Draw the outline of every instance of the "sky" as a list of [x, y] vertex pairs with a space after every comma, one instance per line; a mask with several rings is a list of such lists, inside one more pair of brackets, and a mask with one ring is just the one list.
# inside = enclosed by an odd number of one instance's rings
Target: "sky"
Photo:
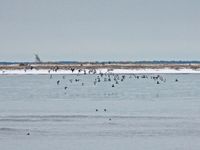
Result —
[[0, 61], [34, 61], [34, 54], [37, 53], [43, 61], [128, 61], [151, 60], [199, 60], [200, 56], [200, 0], [0, 0]]

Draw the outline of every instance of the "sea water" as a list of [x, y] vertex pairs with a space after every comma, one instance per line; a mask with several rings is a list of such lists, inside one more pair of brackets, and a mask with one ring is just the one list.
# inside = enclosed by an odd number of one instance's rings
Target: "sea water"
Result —
[[[154, 74], [147, 74], [144, 79], [139, 73], [139, 79], [134, 75], [118, 75], [118, 85], [114, 79], [113, 75], [108, 76], [92, 75], [3, 75], [0, 76], [0, 149], [5, 150], [15, 149], [16, 150], [42, 150], [46, 149], [51, 150], [59, 149], [80, 150], [142, 150], [146, 149], [153, 150], [199, 150], [200, 146], [200, 75], [196, 74], [160, 74], [163, 80], [158, 82], [151, 77], [158, 77]], [[111, 81], [107, 81], [110, 77]]]

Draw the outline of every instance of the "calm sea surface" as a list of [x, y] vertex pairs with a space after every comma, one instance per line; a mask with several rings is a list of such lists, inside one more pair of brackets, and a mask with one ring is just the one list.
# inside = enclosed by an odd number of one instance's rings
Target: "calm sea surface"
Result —
[[98, 150], [103, 149], [110, 150], [125, 150], [130, 149], [141, 150], [145, 149], [156, 150], [199, 150], [200, 146], [200, 75], [196, 74], [160, 74], [160, 76], [151, 74], [147, 75], [120, 75], [116, 76], [85, 75], [53, 75], [52, 77], [49, 75], [0, 75], [0, 149], [4, 150], [13, 149], [17, 150], [44, 149], [53, 150], [57, 149], [82, 150]]

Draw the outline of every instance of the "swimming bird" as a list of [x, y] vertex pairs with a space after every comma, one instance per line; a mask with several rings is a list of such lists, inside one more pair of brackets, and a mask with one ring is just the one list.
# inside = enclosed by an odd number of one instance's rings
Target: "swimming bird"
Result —
[[80, 80], [79, 79], [75, 79], [75, 82], [79, 82]]

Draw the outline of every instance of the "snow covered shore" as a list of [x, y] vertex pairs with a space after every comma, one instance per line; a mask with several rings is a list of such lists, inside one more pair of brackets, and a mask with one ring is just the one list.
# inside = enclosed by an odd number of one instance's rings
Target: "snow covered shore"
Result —
[[48, 74], [95, 74], [106, 73], [110, 74], [114, 73], [115, 74], [163, 74], [193, 74], [200, 73], [200, 70], [188, 69], [189, 68], [181, 69], [175, 69], [167, 68], [163, 68], [161, 69], [90, 69], [74, 70], [73, 72], [69, 69], [70, 70], [66, 70], [60, 69], [56, 71], [44, 69], [37, 69], [39, 70], [34, 69], [30, 70], [32, 69], [24, 70], [25, 69], [10, 70], [0, 70], [0, 75], [22, 75], [37, 74], [41, 74], [45, 75]]

